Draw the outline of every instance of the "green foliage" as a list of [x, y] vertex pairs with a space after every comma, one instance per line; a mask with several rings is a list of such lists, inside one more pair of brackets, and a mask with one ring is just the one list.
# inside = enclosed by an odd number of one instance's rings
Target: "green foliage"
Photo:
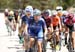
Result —
[[28, 5], [32, 5], [33, 7], [41, 9], [41, 10], [49, 8], [51, 9], [55, 9], [56, 6], [60, 5], [64, 7], [64, 9], [66, 9], [70, 7], [75, 5], [75, 0], [0, 0], [0, 9], [3, 8], [10, 8], [15, 9], [24, 8]]

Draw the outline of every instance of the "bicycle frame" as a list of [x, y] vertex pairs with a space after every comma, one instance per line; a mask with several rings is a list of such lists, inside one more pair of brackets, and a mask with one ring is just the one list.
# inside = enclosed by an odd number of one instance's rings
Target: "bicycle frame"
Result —
[[54, 42], [52, 42], [54, 46], [52, 48], [52, 52], [56, 52], [56, 46], [55, 48], [56, 44], [56, 34], [57, 30], [55, 31], [53, 31], [52, 36], [52, 41]]

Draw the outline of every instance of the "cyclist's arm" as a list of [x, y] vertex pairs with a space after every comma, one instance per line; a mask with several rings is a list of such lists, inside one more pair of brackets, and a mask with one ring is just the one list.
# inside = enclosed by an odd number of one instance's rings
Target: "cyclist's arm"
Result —
[[51, 28], [51, 32], [53, 32], [53, 24], [52, 23], [50, 24]]
[[20, 20], [20, 16], [18, 16], [18, 23]]
[[8, 17], [5, 17], [5, 22], [9, 22], [8, 19]]
[[45, 26], [44, 31], [44, 35], [48, 34], [47, 33], [47, 28]]
[[52, 19], [51, 17], [51, 25], [50, 23], [51, 28], [51, 32], [53, 32], [53, 28]]
[[27, 35], [28, 33], [28, 24], [26, 24], [25, 27], [24, 31]]
[[43, 23], [44, 33], [45, 37], [46, 35], [48, 31], [47, 32], [47, 27], [45, 21], [43, 21]]
[[23, 21], [24, 25], [24, 31], [27, 35], [28, 33], [28, 21], [24, 20], [26, 21]]
[[75, 29], [75, 16], [73, 19], [74, 27], [74, 31]]
[[15, 22], [15, 17], [13, 17], [13, 21], [15, 24], [16, 20]]
[[74, 31], [75, 29], [75, 22], [74, 24]]

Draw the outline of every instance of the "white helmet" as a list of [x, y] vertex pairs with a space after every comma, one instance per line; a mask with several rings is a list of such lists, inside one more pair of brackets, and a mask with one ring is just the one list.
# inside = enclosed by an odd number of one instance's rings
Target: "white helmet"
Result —
[[57, 15], [57, 11], [56, 10], [52, 10], [52, 15]]
[[9, 13], [9, 15], [14, 15], [14, 12], [11, 10]]
[[49, 16], [51, 16], [51, 11], [52, 10], [48, 9], [45, 11], [49, 12]]
[[31, 6], [27, 6], [25, 9], [25, 14], [27, 11], [31, 13], [32, 17], [33, 15], [33, 7]]
[[70, 13], [67, 11], [63, 11], [63, 13], [62, 11], [63, 15], [68, 15]]
[[10, 10], [6, 9], [5, 8], [5, 12], [8, 12]]
[[57, 5], [56, 10], [58, 10], [62, 11], [63, 9], [63, 7], [62, 6], [58, 6]]
[[37, 9], [36, 8], [33, 12], [33, 15], [36, 16], [41, 15], [41, 11]]

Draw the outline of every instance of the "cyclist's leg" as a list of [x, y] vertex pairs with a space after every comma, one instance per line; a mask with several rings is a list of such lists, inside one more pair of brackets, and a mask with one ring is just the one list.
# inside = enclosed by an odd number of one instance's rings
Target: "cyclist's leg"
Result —
[[13, 22], [12, 19], [9, 19], [9, 23], [8, 27], [9, 29], [10, 35], [13, 34], [12, 30], [13, 26]]
[[[35, 39], [32, 37], [30, 37], [29, 46], [29, 52], [32, 52], [33, 51], [32, 48], [34, 44]], [[26, 48], [26, 50], [27, 50], [27, 49]]]
[[25, 27], [25, 24], [23, 23], [21, 24], [19, 24], [19, 28], [18, 31], [19, 31], [18, 35], [22, 36], [21, 35]]
[[35, 38], [35, 33], [31, 32], [29, 32], [29, 52], [33, 51], [32, 50], [32, 48], [35, 40], [34, 36]]
[[11, 27], [11, 32], [13, 36], [14, 34], [14, 29], [15, 31], [14, 24], [13, 20], [12, 18], [10, 29]]
[[5, 19], [5, 23], [9, 34], [9, 21], [7, 17]]
[[26, 46], [26, 44], [25, 46], [26, 42], [26, 41], [25, 37], [26, 39], [24, 32], [26, 24], [24, 23], [23, 22], [19, 30], [19, 35], [21, 36], [25, 36], [20, 39], [24, 38], [24, 41], [23, 46], [25, 50]]
[[54, 30], [57, 30], [56, 33], [56, 44], [58, 44], [60, 40], [59, 33], [60, 32], [56, 29], [58, 29], [58, 26], [56, 26], [55, 25]]
[[[32, 48], [33, 44], [35, 39], [31, 37], [28, 39], [28, 36], [24, 36], [24, 49], [27, 50]], [[30, 49], [29, 51], [31, 51]], [[30, 44], [30, 45], [29, 46], [29, 44]]]
[[69, 51], [72, 51], [73, 45], [73, 36], [72, 38], [73, 34], [73, 26], [68, 26], [69, 30], [69, 41], [68, 39], [69, 43], [68, 41], [69, 46], [68, 44], [69, 48]]
[[56, 25], [54, 30], [58, 30], [54, 33], [57, 33], [55, 35], [56, 39], [55, 42], [56, 40], [55, 45], [56, 50], [58, 50], [60, 49], [60, 45], [59, 42], [60, 44], [60, 39], [59, 30], [58, 25], [57, 27]]
[[32, 48], [33, 44], [35, 40], [35, 39], [31, 37], [30, 40], [30, 48]]
[[74, 44], [75, 40], [75, 34], [73, 26], [72, 27], [72, 46], [74, 50], [75, 46], [75, 42]]
[[72, 44], [74, 51], [75, 49], [75, 33], [74, 31], [72, 38], [73, 36], [73, 46]]
[[60, 39], [59, 34], [59, 30], [57, 33], [56, 31], [56, 35], [57, 45], [59, 43]]
[[73, 32], [72, 35], [72, 47], [75, 48], [74, 41], [75, 43], [75, 32]]
[[65, 45], [67, 45], [68, 41], [68, 35], [69, 29], [67, 25], [65, 25]]
[[38, 34], [38, 52], [42, 52], [42, 47], [43, 35], [43, 31], [41, 29], [40, 32]]
[[21, 36], [22, 32], [23, 32], [22, 27], [19, 27], [18, 31], [19, 31], [18, 35], [20, 40], [21, 40]]

